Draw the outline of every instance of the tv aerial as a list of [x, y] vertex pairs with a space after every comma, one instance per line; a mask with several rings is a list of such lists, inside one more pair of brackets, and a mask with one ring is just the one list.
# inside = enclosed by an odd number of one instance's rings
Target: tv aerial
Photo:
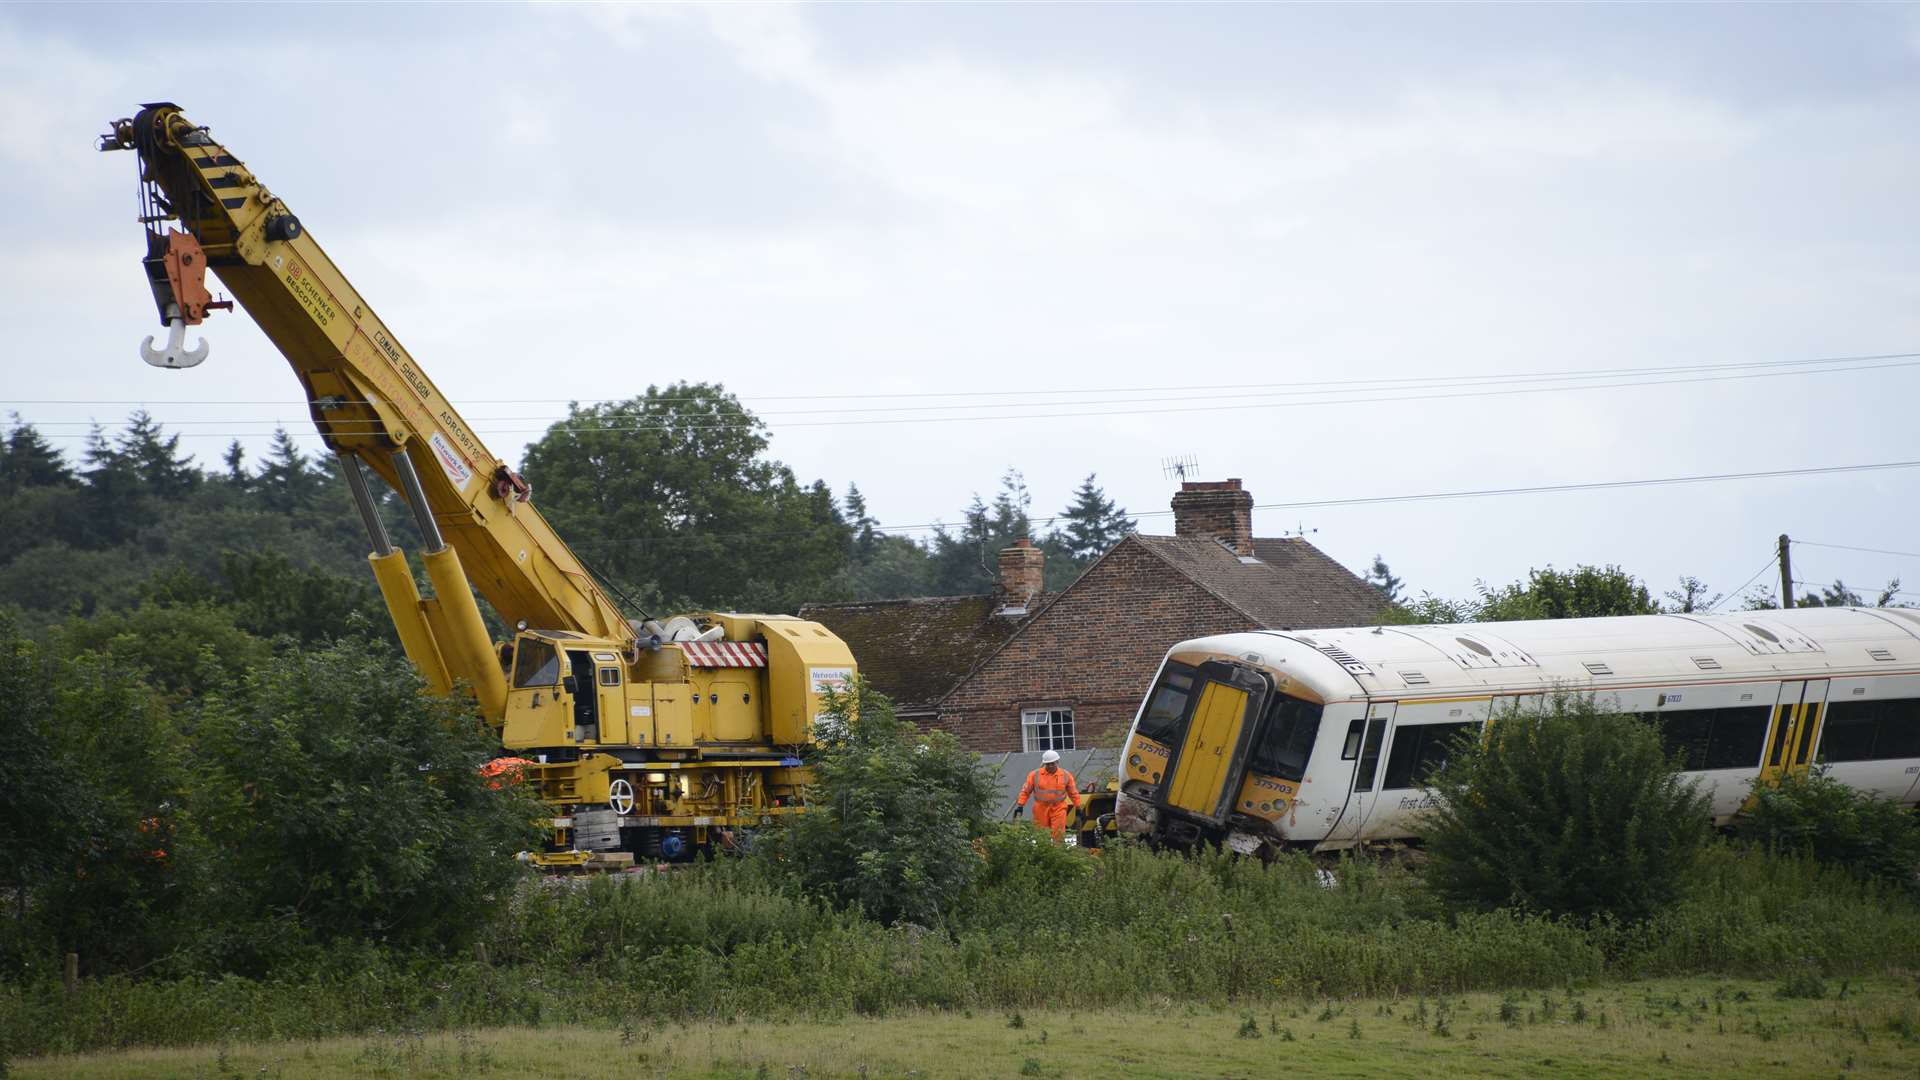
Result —
[[1198, 475], [1198, 459], [1193, 453], [1162, 458], [1163, 475], [1169, 479], [1178, 479], [1184, 482]]

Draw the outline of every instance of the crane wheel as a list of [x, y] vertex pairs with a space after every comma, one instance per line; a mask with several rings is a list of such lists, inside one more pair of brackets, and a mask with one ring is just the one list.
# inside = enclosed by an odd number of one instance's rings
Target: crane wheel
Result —
[[270, 218], [266, 223], [265, 232], [267, 239], [275, 241], [290, 241], [299, 237], [304, 230], [296, 216], [286, 214]]

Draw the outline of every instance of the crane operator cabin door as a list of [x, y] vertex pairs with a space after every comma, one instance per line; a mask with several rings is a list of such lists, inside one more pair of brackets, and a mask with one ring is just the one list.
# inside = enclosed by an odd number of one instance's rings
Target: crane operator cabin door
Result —
[[598, 689], [594, 661], [590, 652], [583, 650], [568, 650], [569, 672], [566, 687], [573, 701], [575, 742], [598, 742], [599, 730]]
[[1201, 667], [1202, 684], [1175, 762], [1167, 799], [1171, 805], [1206, 818], [1218, 818], [1228, 785], [1237, 780], [1244, 767], [1243, 745], [1249, 730], [1249, 720], [1266, 699], [1266, 677], [1245, 669], [1210, 663]]

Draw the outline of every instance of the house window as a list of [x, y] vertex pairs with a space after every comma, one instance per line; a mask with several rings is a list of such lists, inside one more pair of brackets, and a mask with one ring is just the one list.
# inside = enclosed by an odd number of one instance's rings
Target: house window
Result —
[[1072, 710], [1067, 708], [1053, 709], [1027, 710], [1022, 712], [1023, 750], [1030, 752], [1050, 750], [1061, 751], [1074, 749], [1074, 722]]

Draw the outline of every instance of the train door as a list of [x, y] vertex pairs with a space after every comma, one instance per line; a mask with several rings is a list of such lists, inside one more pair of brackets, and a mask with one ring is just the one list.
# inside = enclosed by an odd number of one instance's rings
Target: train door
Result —
[[1344, 845], [1359, 841], [1366, 821], [1374, 808], [1380, 763], [1387, 733], [1397, 709], [1397, 702], [1372, 703], [1365, 719], [1351, 722], [1342, 747], [1342, 760], [1354, 762], [1351, 785], [1345, 802], [1326, 839], [1327, 844]]
[[1265, 701], [1266, 677], [1246, 669], [1210, 663], [1200, 669], [1204, 680], [1174, 760], [1167, 795], [1168, 805], [1208, 819], [1218, 819], [1230, 783], [1236, 783], [1244, 767], [1244, 749], [1252, 718]]
[[1781, 683], [1766, 751], [1760, 770], [1760, 780], [1765, 783], [1776, 783], [1786, 776], [1805, 776], [1813, 756], [1828, 694], [1829, 680], [1785, 681]]

